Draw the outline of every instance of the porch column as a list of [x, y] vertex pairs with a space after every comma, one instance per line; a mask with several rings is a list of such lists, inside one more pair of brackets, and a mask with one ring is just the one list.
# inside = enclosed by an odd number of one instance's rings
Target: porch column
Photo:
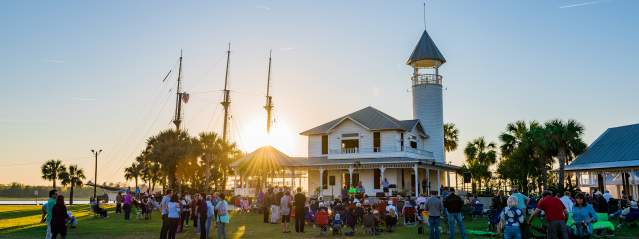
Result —
[[348, 169], [349, 175], [349, 185], [346, 186], [349, 188], [350, 190], [350, 188], [353, 184], [352, 176], [354, 171], [354, 168], [351, 166], [350, 165]]
[[426, 187], [426, 192], [422, 192], [426, 194], [426, 196], [429, 196], [430, 194], [431, 189], [430, 188], [431, 184], [430, 177], [430, 169], [427, 165], [426, 168], [426, 182], [425, 189]]
[[575, 171], [576, 185], [577, 189], [580, 185], [580, 173], [579, 171]]
[[450, 180], [450, 171], [445, 171], [446, 173], [447, 183], [447, 187], [451, 187]]
[[459, 174], [456, 172], [455, 173], [455, 189], [458, 190], [459, 190], [458, 185]]
[[440, 174], [440, 170], [438, 169], [436, 170], [437, 174], [437, 181], [436, 179], [437, 185], [436, 183], [437, 187], [436, 189], [437, 191], [437, 195], [440, 195], [441, 182], [440, 181], [441, 179]]
[[415, 193], [417, 197], [419, 194], [419, 177], [418, 170], [419, 172], [418, 168], [419, 169], [417, 164], [415, 164], [413, 168], [414, 169], [415, 179]]
[[324, 168], [320, 168], [319, 170], [320, 176], [320, 185], [318, 199], [320, 199], [322, 197], [323, 193], [323, 185], [324, 187], [323, 182], [324, 184], [323, 180]]
[[380, 187], [381, 185], [383, 190], [383, 183], [385, 176], [384, 177], [385, 168], [386, 167], [382, 166], [379, 168], [380, 172]]

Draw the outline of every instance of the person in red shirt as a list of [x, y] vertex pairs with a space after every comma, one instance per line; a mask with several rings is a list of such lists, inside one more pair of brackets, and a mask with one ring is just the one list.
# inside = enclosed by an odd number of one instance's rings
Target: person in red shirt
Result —
[[528, 220], [528, 225], [532, 221], [533, 217], [539, 214], [543, 210], [545, 214], [545, 218], [548, 222], [547, 231], [547, 238], [550, 239], [568, 239], [568, 232], [567, 227], [565, 222], [569, 213], [559, 198], [554, 197], [550, 191], [544, 191], [542, 195], [543, 197], [538, 203], [536, 208], [533, 213]]

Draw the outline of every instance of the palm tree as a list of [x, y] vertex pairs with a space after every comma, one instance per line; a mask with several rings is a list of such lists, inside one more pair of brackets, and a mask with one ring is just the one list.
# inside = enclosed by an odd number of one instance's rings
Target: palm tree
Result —
[[[217, 172], [220, 165], [219, 162], [220, 162], [219, 158], [222, 156], [221, 153], [223, 149], [222, 147], [223, 141], [216, 133], [212, 132], [204, 132], [199, 134], [198, 142], [200, 146], [201, 152], [201, 158], [203, 162], [203, 166], [205, 171], [205, 184], [208, 189], [211, 181], [211, 176], [212, 171]], [[214, 177], [219, 175], [213, 175]]]
[[463, 153], [466, 155], [466, 160], [473, 179], [473, 191], [476, 191], [475, 182], [476, 179], [479, 183], [479, 188], [481, 188], [481, 179], [490, 179], [490, 172], [489, 170], [490, 166], [496, 162], [497, 155], [496, 150], [496, 146], [493, 142], [487, 143], [483, 137], [480, 137], [468, 143]]
[[160, 132], [158, 135], [153, 136], [147, 140], [148, 159], [159, 164], [163, 174], [168, 178], [168, 186], [172, 189], [177, 189], [178, 184], [176, 176], [177, 164], [188, 157], [193, 157], [197, 150], [195, 150], [196, 145], [191, 137], [185, 131], [176, 131], [171, 129]]
[[443, 127], [444, 129], [444, 147], [446, 152], [450, 152], [456, 150], [458, 146], [458, 140], [459, 132], [454, 123], [445, 123]]
[[135, 187], [137, 190], [138, 184], [138, 178], [141, 177], [142, 173], [142, 168], [140, 164], [135, 162], [133, 162], [131, 166], [126, 168], [125, 169], [125, 175], [124, 175], [126, 180], [134, 179], [135, 183]]
[[60, 174], [66, 171], [65, 167], [60, 160], [56, 160], [52, 159], [43, 164], [41, 168], [42, 178], [53, 182], [53, 187], [55, 190], [56, 186], [56, 182], [59, 178]]
[[556, 120], [552, 120], [545, 123], [546, 131], [546, 137], [549, 147], [557, 158], [559, 162], [559, 177], [558, 181], [559, 191], [563, 191], [565, 175], [565, 164], [569, 162], [578, 155], [584, 152], [587, 147], [582, 138], [584, 131], [584, 126], [575, 120], [569, 120], [565, 122], [561, 120], [557, 119]]
[[74, 188], [76, 186], [81, 187], [83, 184], [82, 180], [86, 179], [83, 169], [79, 169], [77, 165], [70, 165], [68, 169], [68, 171], [64, 171], [64, 172], [60, 174], [61, 182], [62, 185], [66, 187], [66, 186], [70, 185], [70, 193], [69, 200], [70, 204], [73, 204]]

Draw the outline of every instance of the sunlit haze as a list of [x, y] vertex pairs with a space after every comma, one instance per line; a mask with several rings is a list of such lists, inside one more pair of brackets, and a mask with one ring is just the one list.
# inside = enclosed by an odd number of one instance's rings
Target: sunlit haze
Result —
[[[184, 108], [183, 126], [192, 136], [204, 131], [222, 132], [222, 96], [227, 44], [231, 41], [230, 83], [231, 103], [230, 139], [247, 153], [263, 145], [271, 145], [292, 156], [307, 156], [307, 140], [300, 132], [368, 106], [372, 106], [400, 120], [413, 119], [409, 76], [412, 69], [404, 64], [424, 29], [422, 1], [407, 1], [155, 1], [5, 1], [0, 11], [0, 73], [0, 183], [20, 182], [28, 184], [49, 185], [40, 176], [40, 165], [48, 159], [60, 159], [66, 164], [78, 164], [92, 181], [94, 163], [90, 150], [100, 148], [105, 151], [99, 156], [99, 182], [124, 182], [123, 171], [144, 148], [146, 138], [171, 127], [175, 103], [176, 78], [174, 73], [163, 83], [163, 78], [171, 68], [175, 71], [180, 49], [184, 51], [184, 89], [191, 96]], [[495, 143], [508, 122], [520, 120], [576, 119], [586, 127], [584, 139], [589, 144], [607, 128], [639, 122], [637, 69], [639, 50], [639, 1], [605, 0], [589, 4], [571, 0], [520, 1], [428, 0], [427, 30], [448, 61], [440, 70], [444, 84], [444, 122], [454, 122], [460, 130], [460, 147], [446, 157], [458, 166], [464, 162], [462, 149], [469, 140], [482, 136]], [[272, 93], [274, 105], [274, 128], [270, 137], [266, 133], [265, 99], [268, 52], [273, 51]]]

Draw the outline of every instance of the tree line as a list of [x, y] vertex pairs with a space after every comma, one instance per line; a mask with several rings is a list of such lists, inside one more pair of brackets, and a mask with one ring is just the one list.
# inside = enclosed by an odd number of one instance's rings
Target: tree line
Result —
[[181, 191], [185, 190], [202, 191], [214, 189], [223, 190], [231, 173], [230, 164], [244, 155], [237, 147], [235, 143], [229, 143], [213, 132], [204, 132], [195, 137], [191, 136], [186, 132], [171, 129], [163, 131], [147, 139], [145, 148], [130, 166], [124, 169], [126, 180], [134, 180], [137, 189], [139, 178], [149, 184], [152, 192], [157, 184]]
[[[464, 149], [465, 161], [462, 167], [461, 172], [470, 174], [472, 191], [476, 192], [483, 185], [491, 191], [495, 186], [499, 187], [499, 181], [509, 185], [518, 187], [521, 191], [528, 193], [533, 190], [540, 191], [547, 188], [553, 188], [559, 191], [563, 191], [566, 184], [572, 187], [570, 178], [565, 178], [565, 165], [573, 160], [587, 149], [587, 145], [583, 142], [584, 125], [574, 120], [565, 121], [557, 119], [541, 123], [534, 121], [518, 121], [507, 124], [506, 128], [499, 136], [500, 146], [493, 142], [489, 142], [483, 137], [476, 138], [467, 143]], [[457, 149], [458, 131], [453, 124], [446, 124], [444, 128], [445, 138], [445, 148], [447, 152]], [[555, 161], [559, 164], [558, 176], [555, 180], [550, 172]], [[491, 167], [496, 164], [496, 170], [491, 171]]]

